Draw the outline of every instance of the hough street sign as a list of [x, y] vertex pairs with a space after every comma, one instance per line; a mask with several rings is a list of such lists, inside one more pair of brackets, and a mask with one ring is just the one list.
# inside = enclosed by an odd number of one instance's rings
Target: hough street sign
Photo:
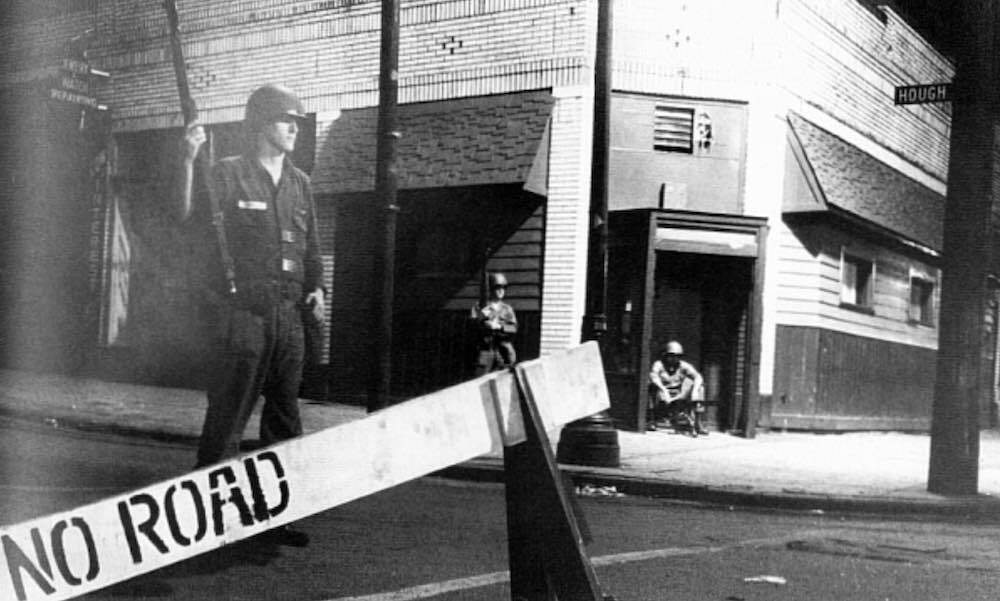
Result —
[[952, 85], [949, 83], [934, 83], [909, 86], [899, 86], [895, 88], [895, 105], [914, 104], [919, 104], [939, 102], [944, 102], [952, 100]]

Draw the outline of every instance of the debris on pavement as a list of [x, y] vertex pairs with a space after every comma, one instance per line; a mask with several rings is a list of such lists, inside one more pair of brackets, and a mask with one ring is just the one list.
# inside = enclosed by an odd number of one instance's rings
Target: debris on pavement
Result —
[[578, 496], [591, 497], [622, 497], [626, 494], [619, 492], [615, 486], [597, 486], [589, 484], [586, 484], [581, 486], [576, 487], [575, 491]]
[[771, 575], [759, 575], [761, 576], [748, 577], [744, 578], [744, 583], [765, 583], [779, 585], [783, 585], [787, 584], [787, 580], [784, 577]]

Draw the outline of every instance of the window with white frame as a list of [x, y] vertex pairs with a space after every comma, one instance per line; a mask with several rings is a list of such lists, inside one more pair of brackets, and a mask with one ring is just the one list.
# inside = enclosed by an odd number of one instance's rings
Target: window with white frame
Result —
[[911, 322], [930, 326], [934, 326], [934, 299], [935, 283], [933, 279], [926, 274], [913, 271], [910, 276], [910, 294], [908, 315]]
[[841, 270], [841, 303], [855, 307], [864, 308], [870, 310], [873, 306], [875, 275], [875, 263], [870, 259], [846, 251], [842, 252]]

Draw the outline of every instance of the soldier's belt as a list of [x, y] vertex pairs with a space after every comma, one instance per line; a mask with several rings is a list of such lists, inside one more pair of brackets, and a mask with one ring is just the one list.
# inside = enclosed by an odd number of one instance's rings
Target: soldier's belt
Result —
[[249, 310], [256, 313], [265, 313], [283, 301], [299, 302], [302, 298], [302, 287], [301, 283], [289, 280], [284, 281], [261, 281], [241, 283], [237, 283], [237, 291], [233, 298], [233, 302], [237, 307]]

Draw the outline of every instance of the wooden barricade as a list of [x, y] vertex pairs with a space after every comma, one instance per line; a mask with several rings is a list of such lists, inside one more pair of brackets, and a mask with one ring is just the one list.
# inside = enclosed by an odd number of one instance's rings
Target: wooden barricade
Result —
[[358, 420], [267, 447], [152, 485], [77, 508], [0, 529], [0, 598], [22, 601], [69, 599], [141, 575], [473, 458], [504, 450], [510, 539], [512, 595], [516, 600], [601, 599], [570, 498], [561, 480], [546, 433], [567, 423], [606, 409], [609, 403], [597, 344], [588, 343], [558, 354], [520, 364], [512, 371], [487, 375], [371, 414]]

